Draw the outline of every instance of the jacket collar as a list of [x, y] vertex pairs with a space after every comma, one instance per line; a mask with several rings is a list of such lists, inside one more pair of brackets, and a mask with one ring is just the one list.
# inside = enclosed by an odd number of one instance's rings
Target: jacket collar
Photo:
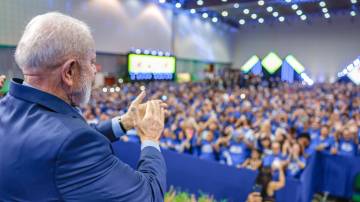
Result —
[[73, 107], [58, 97], [57, 97], [53, 95], [37, 89], [29, 86], [23, 85], [23, 80], [15, 78], [11, 81], [10, 85], [9, 94], [17, 98], [41, 105], [49, 109], [58, 113], [69, 115], [79, 118], [84, 119]]

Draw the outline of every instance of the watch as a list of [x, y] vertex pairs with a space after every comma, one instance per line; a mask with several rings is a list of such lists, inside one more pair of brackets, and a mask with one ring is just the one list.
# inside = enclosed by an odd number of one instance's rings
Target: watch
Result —
[[121, 128], [124, 132], [125, 134], [127, 131], [121, 121], [121, 115], [118, 119], [119, 124]]

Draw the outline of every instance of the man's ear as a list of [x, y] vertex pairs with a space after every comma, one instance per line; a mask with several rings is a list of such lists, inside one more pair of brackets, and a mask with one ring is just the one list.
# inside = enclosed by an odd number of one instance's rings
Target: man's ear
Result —
[[68, 59], [61, 67], [61, 78], [64, 83], [68, 86], [73, 86], [75, 78], [74, 79], [76, 68], [75, 69], [76, 64], [76, 60], [72, 59]]

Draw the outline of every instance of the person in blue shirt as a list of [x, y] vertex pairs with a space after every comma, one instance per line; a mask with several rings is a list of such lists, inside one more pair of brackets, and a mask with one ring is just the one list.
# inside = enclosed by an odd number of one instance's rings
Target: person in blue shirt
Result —
[[294, 143], [291, 148], [290, 154], [287, 160], [286, 161], [287, 168], [286, 170], [286, 174], [287, 176], [291, 176], [295, 178], [299, 178], [306, 165], [306, 160], [304, 156], [303, 157], [303, 153], [301, 145], [298, 143]]
[[233, 137], [233, 140], [230, 140], [227, 147], [225, 152], [227, 152], [229, 157], [228, 159], [227, 157], [227, 165], [233, 166], [240, 167], [241, 165], [246, 159], [249, 155], [249, 149], [248, 145], [244, 142], [244, 135], [242, 134], [238, 134], [237, 136]]
[[308, 133], [309, 133], [312, 140], [313, 140], [320, 136], [320, 132], [321, 130], [319, 121], [314, 121], [316, 122], [312, 123], [311, 127], [309, 129]]
[[279, 142], [273, 142], [272, 145], [272, 154], [265, 156], [263, 160], [263, 166], [268, 167], [272, 167], [275, 162], [275, 164], [282, 163], [286, 158], [286, 156], [281, 153], [281, 146]]
[[330, 134], [329, 126], [325, 125], [323, 125], [320, 132], [320, 136], [312, 141], [312, 145], [315, 149], [317, 151], [325, 151], [330, 152], [331, 147], [334, 143], [334, 139]]
[[354, 134], [346, 127], [340, 135], [339, 139], [334, 143], [331, 152], [332, 154], [336, 154], [346, 156], [353, 156], [357, 155], [357, 149], [356, 138]]
[[201, 159], [213, 161], [216, 161], [216, 153], [215, 149], [214, 136], [212, 132], [208, 130], [206, 130], [201, 133], [202, 138], [198, 138], [197, 141], [197, 145], [199, 148], [199, 158]]

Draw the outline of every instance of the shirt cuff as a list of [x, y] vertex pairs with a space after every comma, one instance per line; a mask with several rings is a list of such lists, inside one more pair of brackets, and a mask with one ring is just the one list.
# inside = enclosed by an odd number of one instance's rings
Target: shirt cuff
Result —
[[148, 146], [156, 148], [157, 150], [161, 152], [160, 148], [159, 143], [158, 143], [154, 141], [148, 140], [146, 140], [142, 142], [141, 146], [141, 150], [142, 150], [146, 147], [150, 147]]
[[126, 132], [122, 129], [120, 125], [119, 120], [120, 117], [115, 117], [111, 120], [112, 124], [112, 129], [115, 136], [119, 138], [120, 137], [126, 134]]

